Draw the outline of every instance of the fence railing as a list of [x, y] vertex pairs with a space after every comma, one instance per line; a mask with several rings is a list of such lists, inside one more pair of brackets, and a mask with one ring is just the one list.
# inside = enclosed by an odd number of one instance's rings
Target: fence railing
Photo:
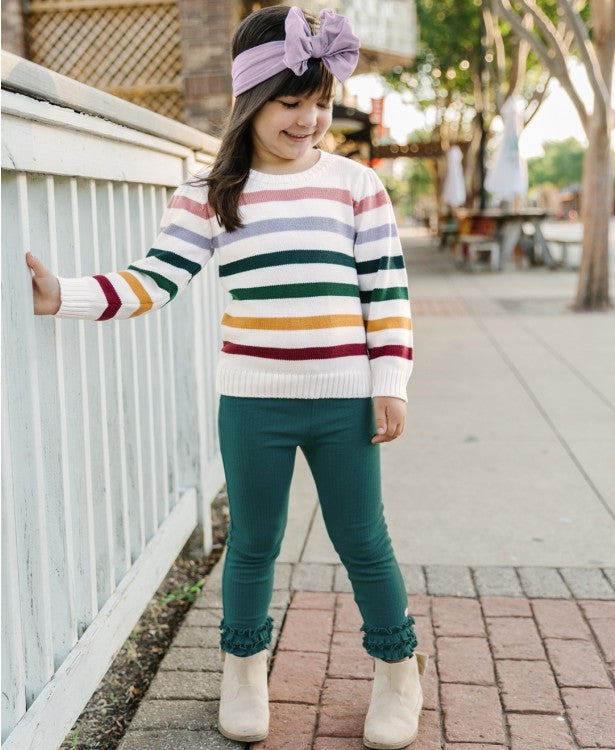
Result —
[[60, 276], [76, 276], [121, 269], [146, 253], [171, 189], [210, 161], [218, 142], [207, 135], [53, 73], [8, 53], [2, 53], [3, 120], [2, 177], [2, 739], [5, 750], [51, 750], [61, 743], [183, 545], [200, 532], [203, 551], [211, 549], [211, 502], [224, 481], [215, 429], [214, 365], [220, 344], [218, 321], [225, 302], [212, 264], [193, 280], [189, 290], [161, 311], [125, 321], [99, 323], [33, 316], [31, 278], [23, 254], [29, 248]]

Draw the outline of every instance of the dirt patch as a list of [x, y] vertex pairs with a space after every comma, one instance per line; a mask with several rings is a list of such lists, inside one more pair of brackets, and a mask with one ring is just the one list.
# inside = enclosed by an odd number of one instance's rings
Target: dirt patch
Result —
[[174, 563], [130, 635], [118, 653], [106, 674], [61, 746], [61, 750], [114, 750], [119, 744], [173, 639], [185, 617], [201, 590], [208, 575], [220, 557], [224, 547], [228, 525], [228, 507], [226, 493], [221, 491], [212, 505], [213, 547], [210, 556], [195, 559], [180, 557]]

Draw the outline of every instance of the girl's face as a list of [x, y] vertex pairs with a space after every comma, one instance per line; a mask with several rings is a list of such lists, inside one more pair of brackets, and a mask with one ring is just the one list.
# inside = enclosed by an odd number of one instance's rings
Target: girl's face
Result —
[[332, 114], [332, 99], [324, 99], [321, 91], [307, 95], [283, 95], [263, 105], [252, 120], [253, 156], [251, 167], [262, 172], [281, 173], [291, 173], [307, 169], [317, 161], [317, 155], [313, 148], [322, 138], [331, 124]]

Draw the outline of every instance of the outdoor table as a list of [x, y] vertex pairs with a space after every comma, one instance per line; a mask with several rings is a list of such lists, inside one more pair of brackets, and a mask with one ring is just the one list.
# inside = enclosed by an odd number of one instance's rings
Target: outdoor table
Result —
[[498, 264], [499, 270], [503, 270], [507, 261], [512, 255], [513, 251], [521, 236], [524, 223], [531, 223], [534, 230], [534, 243], [541, 253], [544, 261], [550, 267], [557, 265], [550, 251], [541, 229], [542, 223], [550, 214], [542, 209], [534, 209], [528, 208], [518, 211], [496, 208], [488, 209], [458, 209], [456, 213], [460, 223], [465, 219], [470, 218], [478, 224], [485, 221], [495, 224], [493, 238], [499, 243], [499, 255]]

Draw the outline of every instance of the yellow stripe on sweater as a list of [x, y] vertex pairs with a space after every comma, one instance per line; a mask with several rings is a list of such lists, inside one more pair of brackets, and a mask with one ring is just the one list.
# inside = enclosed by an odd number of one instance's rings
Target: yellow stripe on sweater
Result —
[[139, 300], [141, 306], [129, 317], [135, 317], [149, 311], [153, 305], [153, 301], [148, 292], [134, 275], [127, 271], [122, 271], [118, 274], [123, 277]]
[[240, 328], [270, 330], [301, 330], [330, 328], [354, 326], [364, 326], [362, 315], [330, 315], [284, 318], [238, 317], [224, 314], [221, 325]]
[[386, 318], [369, 320], [367, 326], [367, 332], [369, 333], [386, 329], [398, 328], [412, 329], [412, 324], [411, 319], [404, 317], [388, 317]]

